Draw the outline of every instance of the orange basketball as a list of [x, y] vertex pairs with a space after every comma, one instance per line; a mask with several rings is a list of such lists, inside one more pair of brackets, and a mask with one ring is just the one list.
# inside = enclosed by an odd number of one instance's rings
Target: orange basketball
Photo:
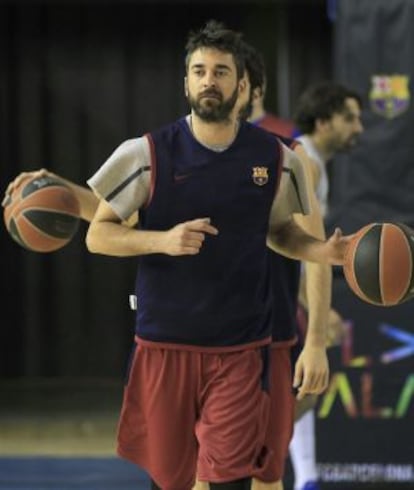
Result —
[[355, 294], [363, 300], [374, 305], [387, 306], [397, 305], [414, 297], [414, 281], [413, 277], [414, 257], [414, 230], [401, 223], [371, 223], [360, 229], [352, 240], [345, 256], [345, 263], [343, 269], [346, 281]]
[[7, 230], [13, 239], [20, 245], [29, 250], [37, 252], [50, 252], [60, 249], [68, 243], [77, 231], [80, 219], [79, 214], [80, 210], [78, 201], [72, 190], [61, 182], [46, 176], [34, 178], [27, 178], [22, 180], [18, 187], [14, 189], [5, 205], [4, 212], [4, 219]]

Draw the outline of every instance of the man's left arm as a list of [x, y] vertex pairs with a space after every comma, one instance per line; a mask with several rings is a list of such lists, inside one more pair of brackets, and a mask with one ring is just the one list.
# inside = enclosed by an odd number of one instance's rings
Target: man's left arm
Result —
[[284, 165], [280, 185], [270, 213], [268, 239], [267, 243], [270, 248], [283, 255], [298, 260], [316, 262], [333, 265], [344, 265], [345, 251], [352, 236], [343, 237], [340, 229], [336, 229], [328, 240], [318, 238], [309, 233], [292, 218], [296, 214], [309, 215], [311, 211], [309, 185], [305, 169], [299, 157], [290, 149], [282, 145], [284, 153]]
[[[299, 301], [305, 306], [308, 312], [308, 321], [304, 346], [295, 366], [294, 386], [299, 388], [297, 398], [301, 399], [308, 394], [319, 394], [326, 389], [329, 379], [329, 365], [326, 350], [327, 329], [329, 312], [331, 303], [332, 283], [332, 270], [330, 265], [312, 262], [304, 262], [304, 272], [301, 277], [301, 284]], [[322, 240], [326, 239], [322, 214], [316, 197], [314, 180], [310, 161], [300, 144], [294, 150], [302, 162], [308, 186], [308, 195], [311, 211], [308, 215], [294, 214], [294, 221], [305, 231], [316, 238]]]

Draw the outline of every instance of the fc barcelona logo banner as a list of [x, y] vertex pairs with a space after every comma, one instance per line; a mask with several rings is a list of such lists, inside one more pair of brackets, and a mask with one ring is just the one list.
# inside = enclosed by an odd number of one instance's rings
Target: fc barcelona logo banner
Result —
[[268, 175], [268, 169], [267, 167], [257, 166], [258, 167], [253, 167], [252, 172], [252, 177], [255, 184], [260, 186], [265, 185], [268, 181], [269, 176]]
[[369, 95], [372, 110], [376, 113], [388, 119], [395, 118], [407, 110], [410, 104], [409, 77], [404, 75], [374, 75], [372, 78], [372, 82], [371, 91]]

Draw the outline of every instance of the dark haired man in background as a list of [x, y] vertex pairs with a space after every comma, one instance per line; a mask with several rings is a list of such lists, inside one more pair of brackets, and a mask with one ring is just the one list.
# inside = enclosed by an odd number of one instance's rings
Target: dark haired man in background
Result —
[[[354, 91], [340, 84], [330, 81], [323, 81], [311, 85], [303, 92], [298, 101], [294, 117], [294, 123], [300, 135], [297, 139], [301, 142], [310, 158], [311, 168], [315, 192], [319, 201], [322, 214], [325, 218], [328, 211], [329, 185], [327, 166], [336, 154], [348, 150], [354, 146], [363, 130], [361, 119], [362, 101], [360, 95]], [[296, 421], [292, 440], [290, 446], [290, 455], [295, 477], [294, 490], [319, 490], [317, 467], [315, 423], [314, 408], [310, 408]], [[336, 310], [331, 309], [330, 314], [328, 333], [328, 346], [338, 345], [341, 339], [343, 331], [343, 322]]]

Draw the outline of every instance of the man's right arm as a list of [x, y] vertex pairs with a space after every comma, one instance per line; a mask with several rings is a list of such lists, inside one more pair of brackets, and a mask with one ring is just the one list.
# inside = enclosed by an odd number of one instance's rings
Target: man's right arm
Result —
[[193, 255], [199, 253], [206, 233], [217, 235], [217, 229], [210, 225], [208, 217], [193, 220], [178, 224], [167, 231], [147, 230], [141, 230], [129, 227], [125, 221], [142, 207], [149, 204], [150, 198], [151, 172], [152, 163], [148, 139], [144, 137], [136, 140], [128, 141], [121, 145], [88, 182], [96, 194], [101, 197], [98, 207], [87, 232], [86, 242], [88, 250], [94, 253], [116, 256], [130, 256], [160, 253], [170, 255]]
[[180, 223], [167, 231], [140, 230], [130, 227], [121, 220], [106, 201], [101, 200], [87, 232], [86, 243], [88, 250], [93, 253], [124, 257], [159, 253], [173, 256], [186, 255], [195, 255], [199, 253], [205, 238], [205, 234], [218, 235], [218, 230], [210, 224], [209, 218], [202, 218]]

